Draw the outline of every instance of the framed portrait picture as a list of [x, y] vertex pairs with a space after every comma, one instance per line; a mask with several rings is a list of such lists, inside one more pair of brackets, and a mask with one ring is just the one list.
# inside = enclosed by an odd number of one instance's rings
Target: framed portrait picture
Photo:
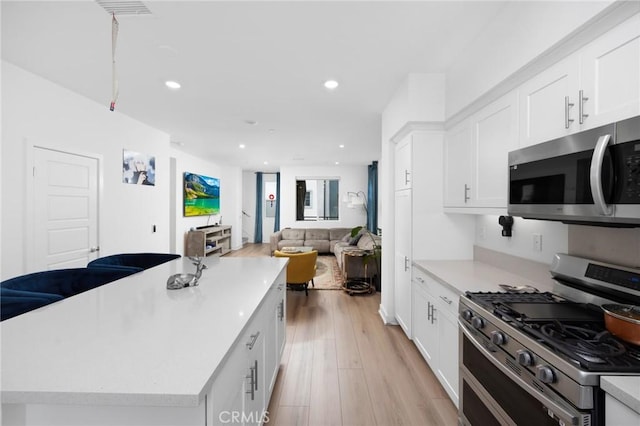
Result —
[[131, 184], [155, 186], [155, 156], [140, 153], [124, 149], [123, 152], [123, 165], [122, 163], [123, 173], [122, 178], [124, 183]]

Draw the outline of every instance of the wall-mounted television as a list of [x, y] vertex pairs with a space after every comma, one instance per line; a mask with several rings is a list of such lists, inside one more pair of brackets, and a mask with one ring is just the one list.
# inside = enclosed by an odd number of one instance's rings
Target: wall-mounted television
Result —
[[220, 213], [220, 179], [193, 173], [184, 172], [183, 199], [183, 211], [185, 217], [193, 216], [212, 215], [216, 215]]

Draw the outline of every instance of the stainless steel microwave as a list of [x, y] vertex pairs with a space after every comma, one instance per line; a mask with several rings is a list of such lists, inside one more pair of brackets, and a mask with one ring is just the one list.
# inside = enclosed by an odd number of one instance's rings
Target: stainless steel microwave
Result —
[[517, 150], [509, 153], [509, 192], [508, 213], [513, 216], [535, 219], [554, 220], [570, 223], [577, 223], [618, 227], [640, 227], [640, 116], [632, 118]]

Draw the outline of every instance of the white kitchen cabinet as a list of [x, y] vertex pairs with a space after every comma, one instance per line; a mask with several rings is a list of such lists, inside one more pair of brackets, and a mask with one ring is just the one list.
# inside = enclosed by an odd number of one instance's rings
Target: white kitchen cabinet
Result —
[[470, 120], [468, 119], [448, 130], [445, 137], [444, 158], [444, 207], [464, 207], [470, 199], [470, 184], [472, 179], [471, 162], [471, 156], [472, 138]]
[[520, 86], [519, 90], [520, 116], [519, 124], [520, 132], [519, 143], [521, 147], [528, 146], [572, 133], [579, 129], [576, 104], [579, 90], [579, 58], [578, 54], [573, 54], [542, 72]]
[[637, 426], [640, 422], [640, 414], [614, 397], [607, 393], [605, 396], [605, 424], [619, 426]]
[[497, 208], [507, 208], [508, 171], [507, 164], [509, 151], [517, 148], [517, 95], [515, 90], [497, 100], [447, 132], [445, 147], [445, 190], [444, 206], [448, 208]]
[[395, 316], [397, 321], [403, 329], [406, 334], [410, 339], [412, 335], [411, 316], [412, 295], [411, 288], [411, 278], [412, 226], [412, 192], [411, 188], [395, 192], [395, 283], [394, 287], [395, 301]]
[[438, 302], [437, 306], [441, 307], [436, 316], [438, 335], [438, 363], [437, 376], [448, 395], [457, 407], [459, 398], [458, 393], [458, 336], [457, 313], [454, 315], [447, 309], [443, 306], [443, 302]]
[[449, 396], [456, 406], [458, 406], [459, 395], [458, 388], [458, 347], [459, 349], [457, 319], [458, 301], [458, 295], [451, 290], [429, 276], [417, 267], [412, 267], [414, 295], [414, 342]]
[[264, 337], [259, 326], [262, 321], [257, 321], [241, 339], [225, 365], [224, 369], [213, 385], [211, 394], [212, 414], [211, 424], [223, 424], [230, 423], [242, 425], [261, 425], [266, 406], [264, 397], [269, 393], [265, 391], [264, 350]]
[[588, 100], [583, 101], [583, 109], [582, 130], [599, 126], [640, 114], [640, 14], [632, 17], [586, 46], [581, 51], [581, 89], [583, 94]]
[[395, 151], [395, 168], [394, 166], [395, 174], [395, 190], [402, 190], [412, 188], [412, 142], [413, 136], [410, 134], [396, 144]]
[[[414, 293], [413, 306], [413, 341], [431, 368], [436, 371], [437, 367], [438, 351], [438, 332], [434, 317], [435, 305], [435, 299], [429, 294], [425, 288], [424, 279], [417, 275], [414, 268], [414, 276], [412, 284]], [[423, 285], [416, 285], [416, 279], [418, 282], [423, 281]]]
[[265, 372], [269, 373], [266, 378], [269, 392], [271, 393], [275, 384], [279, 368], [279, 363], [284, 349], [285, 337], [285, 319], [286, 315], [285, 298], [286, 292], [284, 283], [281, 283], [272, 290], [273, 296], [273, 301], [269, 312], [270, 314], [266, 321], [272, 325], [267, 327], [265, 339]]
[[640, 15], [635, 15], [574, 53], [522, 84], [519, 89], [520, 105], [520, 147], [524, 147], [634, 116], [640, 114]]
[[210, 395], [211, 406], [209, 424], [224, 424], [257, 425], [262, 424], [277, 375], [285, 337], [285, 299], [286, 295], [284, 279], [276, 282], [265, 298], [263, 308], [251, 321], [243, 335], [238, 339], [238, 343], [228, 357], [219, 375], [214, 381]]

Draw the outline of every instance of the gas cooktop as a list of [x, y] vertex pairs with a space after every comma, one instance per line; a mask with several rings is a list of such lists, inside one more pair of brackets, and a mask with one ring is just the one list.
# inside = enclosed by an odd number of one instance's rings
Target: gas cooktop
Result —
[[524, 333], [582, 370], [606, 372], [640, 373], [640, 347], [622, 341], [607, 331], [604, 322], [603, 312], [598, 306], [570, 301], [552, 293], [524, 292], [467, 292], [466, 297], [485, 309], [489, 313]]

